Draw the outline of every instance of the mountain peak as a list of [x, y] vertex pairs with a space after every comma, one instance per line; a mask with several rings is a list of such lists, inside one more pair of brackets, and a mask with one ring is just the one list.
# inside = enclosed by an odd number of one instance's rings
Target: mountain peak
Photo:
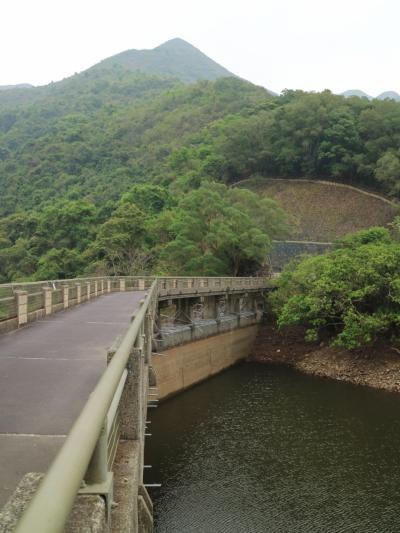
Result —
[[186, 47], [191, 49], [195, 49], [195, 47], [190, 43], [181, 38], [176, 37], [178, 38], [173, 38], [169, 40], [168, 40], [154, 48], [154, 50], [158, 49], [173, 48], [184, 48]]
[[128, 50], [106, 59], [94, 67], [101, 66], [121, 66], [129, 70], [174, 77], [178, 78], [185, 82], [190, 83], [200, 80], [214, 80], [221, 77], [229, 77], [235, 75], [214, 61], [194, 46], [181, 38], [174, 38], [150, 50]]

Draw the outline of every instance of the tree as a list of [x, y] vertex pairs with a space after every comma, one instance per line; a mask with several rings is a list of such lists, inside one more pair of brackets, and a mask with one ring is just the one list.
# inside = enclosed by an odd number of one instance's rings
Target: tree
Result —
[[394, 192], [400, 192], [400, 152], [398, 156], [394, 151], [387, 151], [377, 162], [375, 173], [376, 178], [385, 185], [387, 189], [389, 189]]
[[92, 262], [91, 269], [94, 269], [115, 275], [133, 275], [145, 272], [151, 258], [152, 254], [144, 248], [146, 216], [135, 204], [131, 204], [124, 202], [119, 205], [111, 216], [100, 228], [96, 239], [93, 244], [89, 247], [87, 255]]
[[82, 271], [84, 263], [82, 256], [78, 251], [64, 248], [58, 249], [51, 249], [38, 260], [38, 269], [34, 277], [39, 280], [48, 279], [64, 279], [73, 278]]
[[172, 239], [160, 250], [160, 270], [183, 275], [236, 275], [253, 273], [264, 264], [271, 240], [278, 230], [279, 226], [284, 224], [284, 216], [282, 210], [271, 200], [260, 200], [253, 192], [236, 189], [230, 189], [222, 184], [209, 184], [189, 193], [179, 204], [174, 215], [169, 218], [170, 223], [168, 229]]

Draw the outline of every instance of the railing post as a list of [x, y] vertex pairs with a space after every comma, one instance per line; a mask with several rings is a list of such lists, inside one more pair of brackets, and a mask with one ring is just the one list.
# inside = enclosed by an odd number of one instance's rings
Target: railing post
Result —
[[49, 316], [52, 312], [52, 288], [50, 287], [43, 287], [44, 304], [45, 314]]
[[87, 485], [102, 483], [107, 479], [107, 431], [107, 421], [105, 421], [102, 428], [95, 448], [92, 455], [84, 480]]
[[97, 297], [98, 295], [98, 284], [97, 279], [94, 283], [94, 288], [95, 286], [94, 293], [94, 297]]
[[110, 293], [111, 291], [111, 280], [108, 279], [107, 282], [107, 292]]
[[120, 290], [121, 292], [125, 291], [125, 279], [120, 279]]
[[104, 294], [104, 281], [102, 278], [101, 283], [101, 294]]
[[63, 289], [63, 301], [64, 309], [69, 307], [69, 286], [67, 285], [65, 286], [64, 284]]
[[77, 295], [77, 304], [79, 304], [81, 303], [82, 293], [82, 288], [80, 283], [78, 283], [77, 285], [76, 283]]
[[144, 291], [145, 289], [145, 279], [139, 279], [138, 283], [138, 287], [139, 291]]
[[86, 282], [87, 290], [87, 300], [90, 300], [91, 295], [90, 294], [90, 284], [91, 286], [90, 282]]
[[95, 448], [92, 455], [90, 462], [83, 480], [82, 487], [78, 493], [88, 495], [93, 494], [105, 496], [106, 503], [107, 521], [110, 525], [111, 515], [111, 508], [113, 500], [113, 473], [108, 471], [108, 436], [107, 417], [103, 425]]
[[19, 290], [15, 292], [17, 304], [17, 310], [18, 326], [26, 324], [28, 320], [28, 292]]

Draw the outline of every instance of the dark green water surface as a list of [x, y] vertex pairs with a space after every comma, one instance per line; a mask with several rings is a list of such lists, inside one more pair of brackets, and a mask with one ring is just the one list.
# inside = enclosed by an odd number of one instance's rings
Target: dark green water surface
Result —
[[309, 377], [284, 368], [255, 364], [243, 364], [227, 371], [162, 404], [152, 411], [151, 436], [146, 443], [146, 463], [154, 465], [152, 469], [146, 471], [146, 483], [161, 482], [162, 489], [149, 489], [154, 502], [156, 533], [243, 533], [274, 532], [369, 533], [400, 533], [400, 395]]

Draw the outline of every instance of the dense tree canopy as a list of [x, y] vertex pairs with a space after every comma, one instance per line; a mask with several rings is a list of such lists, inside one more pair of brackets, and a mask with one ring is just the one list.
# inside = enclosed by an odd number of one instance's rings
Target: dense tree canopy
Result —
[[251, 191], [227, 187], [223, 184], [207, 183], [183, 196], [180, 201], [173, 200], [165, 188], [148, 184], [136, 185], [117, 202], [102, 209], [83, 201], [61, 201], [40, 211], [10, 216], [0, 222], [0, 280], [64, 278], [86, 273], [121, 275], [132, 275], [152, 272], [175, 273], [193, 275], [232, 275], [254, 273], [263, 267], [272, 238], [284, 235], [286, 231], [285, 213], [270, 199], [260, 198]]
[[352, 349], [364, 345], [371, 344], [383, 336], [394, 341], [400, 339], [400, 244], [383, 228], [372, 228], [347, 237], [337, 244], [336, 249], [323, 255], [306, 258], [289, 266], [283, 273], [278, 283], [278, 289], [271, 298], [279, 326], [302, 325], [307, 327], [306, 337], [310, 340], [317, 340], [321, 333], [329, 333], [334, 345]]

